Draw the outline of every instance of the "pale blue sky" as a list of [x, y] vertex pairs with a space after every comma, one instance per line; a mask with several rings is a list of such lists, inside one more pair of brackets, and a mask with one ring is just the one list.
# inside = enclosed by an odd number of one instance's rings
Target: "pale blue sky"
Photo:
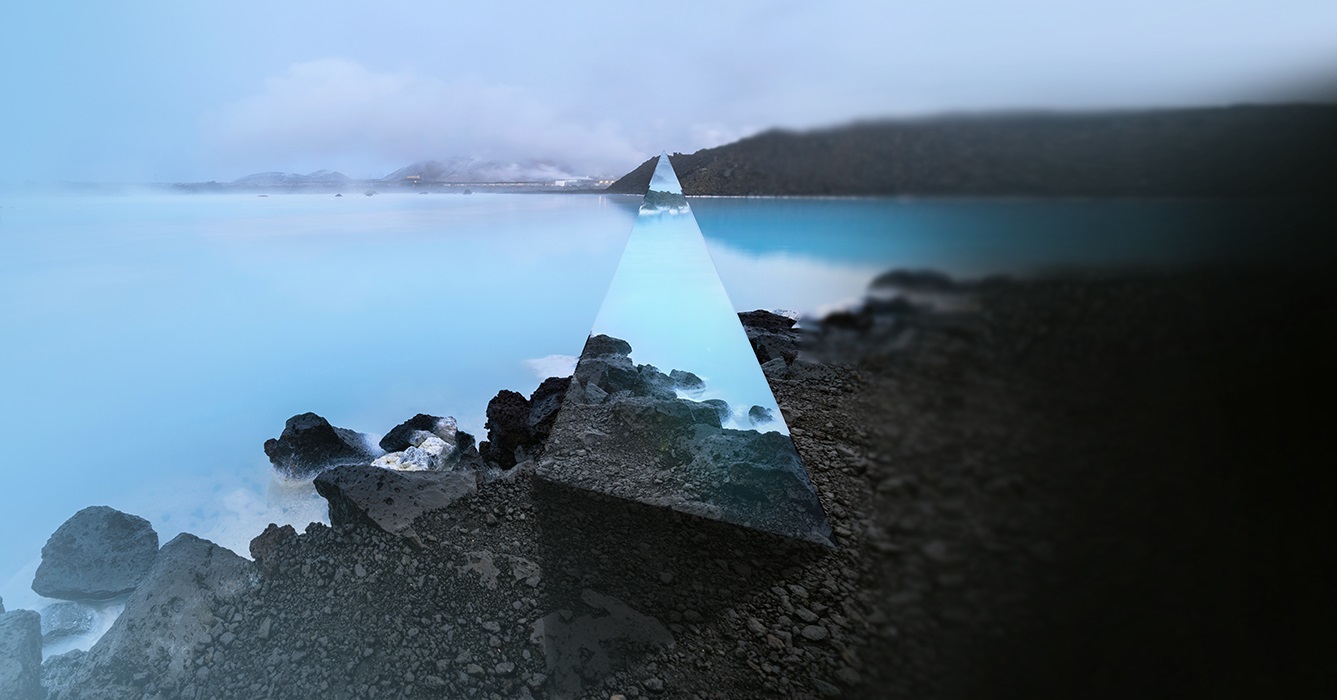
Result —
[[1173, 0], [835, 3], [677, 2], [488, 3], [280, 2], [144, 2], [9, 2], [0, 15], [0, 182], [229, 180], [255, 171], [334, 168], [356, 177], [380, 176], [413, 160], [457, 155], [504, 159], [546, 158], [590, 174], [620, 174], [661, 150], [691, 152], [772, 126], [809, 127], [871, 117], [985, 109], [1082, 108], [1197, 105], [1276, 100], [1293, 88], [1337, 76], [1337, 4], [1329, 0], [1177, 2]]

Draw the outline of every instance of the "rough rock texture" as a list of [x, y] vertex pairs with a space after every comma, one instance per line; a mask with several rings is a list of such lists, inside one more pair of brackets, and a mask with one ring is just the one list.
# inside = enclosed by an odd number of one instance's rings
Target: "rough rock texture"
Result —
[[97, 622], [97, 612], [88, 606], [73, 602], [62, 602], [49, 605], [41, 610], [41, 633], [44, 644], [64, 637], [85, 634], [93, 630]]
[[797, 357], [799, 350], [799, 333], [793, 329], [796, 320], [763, 310], [756, 310], [738, 314], [759, 363], [763, 364], [776, 359], [783, 359], [786, 364], [792, 364]]
[[[501, 469], [509, 469], [519, 462], [534, 458], [541, 454], [570, 386], [570, 377], [549, 377], [526, 399], [522, 394], [507, 390], [500, 391], [489, 403], [487, 410], [488, 440], [480, 445], [478, 452], [482, 459]], [[461, 460], [467, 464], [469, 456], [467, 451]]]
[[[77, 677], [88, 652], [78, 649], [47, 658], [41, 665], [41, 685], [48, 692], [57, 689], [61, 692], [70, 687]], [[101, 690], [90, 689], [88, 695], [93, 696]]]
[[9, 700], [38, 700], [44, 696], [41, 686], [42, 646], [40, 617], [36, 612], [25, 610], [16, 610], [0, 614], [0, 697]]
[[335, 525], [355, 524], [368, 525], [417, 541], [417, 535], [411, 527], [417, 517], [428, 511], [442, 508], [477, 489], [477, 477], [473, 471], [432, 472], [398, 472], [367, 466], [338, 467], [321, 474], [314, 481], [316, 489], [329, 503], [330, 522]]
[[307, 412], [288, 419], [279, 438], [267, 440], [264, 444], [264, 451], [276, 470], [287, 478], [296, 479], [306, 479], [324, 470], [343, 465], [368, 463], [380, 455], [369, 447], [369, 442], [365, 435], [349, 430], [332, 426], [327, 420], [316, 414]]
[[526, 425], [534, 442], [546, 441], [556, 420], [571, 381], [570, 377], [550, 377], [545, 379], [529, 398], [530, 410]]
[[516, 464], [515, 450], [529, 443], [531, 439], [529, 424], [530, 404], [522, 394], [508, 390], [501, 390], [489, 403], [486, 410], [487, 420], [486, 425], [489, 439], [480, 446], [480, 453], [485, 460], [496, 463], [502, 468], [510, 468]]
[[279, 526], [271, 522], [262, 533], [251, 540], [249, 544], [249, 552], [252, 558], [262, 570], [272, 569], [274, 565], [273, 553], [286, 540], [297, 536], [296, 530], [290, 525]]
[[47, 689], [52, 699], [135, 697], [160, 693], [165, 697], [177, 697], [191, 682], [189, 659], [195, 648], [224, 637], [229, 608], [255, 590], [259, 577], [254, 564], [219, 546], [189, 534], [182, 534], [167, 543], [111, 628], [77, 664], [78, 668], [68, 675], [68, 686]]
[[158, 536], [147, 520], [104, 506], [92, 506], [79, 511], [54, 532], [42, 549], [42, 558], [31, 587], [41, 596], [73, 600], [99, 600], [123, 595], [133, 590], [151, 566], [158, 552]]
[[589, 357], [605, 355], [617, 355], [626, 356], [630, 354], [632, 349], [627, 341], [602, 334], [596, 334], [588, 337], [581, 354], [582, 357]]

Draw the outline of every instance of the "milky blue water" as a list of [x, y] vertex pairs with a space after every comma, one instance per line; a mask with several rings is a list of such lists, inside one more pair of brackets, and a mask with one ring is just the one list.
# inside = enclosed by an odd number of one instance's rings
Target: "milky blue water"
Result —
[[[633, 224], [639, 197], [505, 194], [348, 196], [123, 194], [42, 196], [0, 193], [0, 444], [0, 594], [12, 609], [34, 598], [28, 586], [42, 543], [61, 522], [83, 506], [105, 504], [150, 518], [164, 541], [187, 530], [242, 552], [266, 523], [323, 520], [324, 504], [308, 488], [274, 481], [260, 446], [293, 414], [314, 410], [340, 426], [379, 435], [417, 412], [456, 416], [462, 428], [482, 436], [486, 401], [502, 387], [528, 394], [545, 375], [566, 373], [589, 332]], [[735, 309], [785, 309], [812, 313], [857, 299], [875, 274], [893, 267], [932, 267], [970, 276], [1065, 265], [1186, 262], [1221, 252], [1193, 222], [1201, 205], [1171, 202], [810, 200], [693, 198], [691, 205]]]

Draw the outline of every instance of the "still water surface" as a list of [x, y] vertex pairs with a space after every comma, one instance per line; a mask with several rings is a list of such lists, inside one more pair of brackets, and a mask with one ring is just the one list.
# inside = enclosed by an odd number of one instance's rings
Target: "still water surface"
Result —
[[[478, 194], [470, 196], [186, 195], [145, 193], [129, 195], [0, 196], [0, 442], [5, 448], [0, 495], [0, 592], [9, 608], [41, 606], [28, 587], [43, 542], [61, 522], [83, 506], [103, 504], [147, 517], [165, 541], [188, 530], [245, 554], [248, 541], [269, 522], [304, 524], [325, 518], [324, 503], [308, 488], [274, 482], [260, 446], [293, 414], [314, 410], [337, 425], [380, 435], [417, 411], [456, 416], [462, 428], [482, 437], [486, 401], [503, 387], [529, 394], [543, 376], [566, 373], [588, 334], [633, 224], [640, 197]], [[1203, 205], [1183, 202], [823, 200], [694, 198], [691, 205], [733, 306], [815, 313], [856, 300], [876, 273], [895, 267], [930, 267], [969, 276], [1070, 265], [1179, 263], [1221, 253], [1223, 248], [1196, 221]]]

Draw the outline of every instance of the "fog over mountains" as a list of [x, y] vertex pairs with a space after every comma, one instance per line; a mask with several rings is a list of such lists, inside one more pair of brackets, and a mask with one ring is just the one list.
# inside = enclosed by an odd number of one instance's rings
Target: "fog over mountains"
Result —
[[276, 172], [265, 172], [250, 174], [232, 181], [230, 185], [246, 187], [290, 187], [335, 186], [356, 181], [363, 182], [400, 183], [411, 180], [426, 184], [525, 183], [550, 183], [557, 180], [582, 179], [582, 175], [573, 173], [569, 167], [554, 162], [534, 160], [522, 163], [508, 163], [469, 157], [452, 157], [442, 160], [426, 160], [413, 163], [378, 178], [356, 179], [333, 170], [320, 170], [307, 174]]

